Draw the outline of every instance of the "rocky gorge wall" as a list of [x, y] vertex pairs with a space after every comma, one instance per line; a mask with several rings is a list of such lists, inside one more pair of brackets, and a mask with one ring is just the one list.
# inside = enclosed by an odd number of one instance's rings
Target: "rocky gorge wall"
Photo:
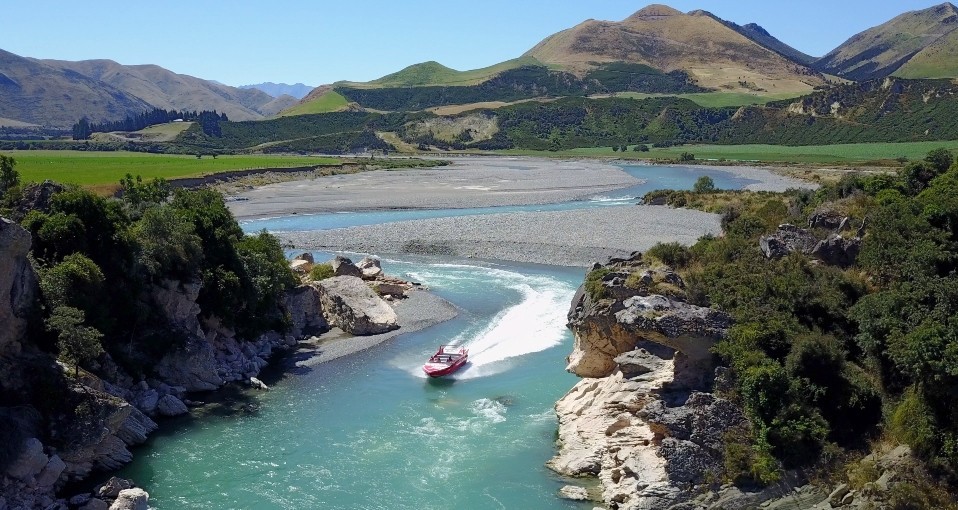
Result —
[[167, 327], [183, 340], [154, 363], [144, 377], [129, 374], [107, 354], [103, 354], [77, 375], [29, 340], [30, 315], [38, 305], [40, 296], [36, 275], [28, 257], [31, 241], [30, 234], [14, 223], [0, 217], [0, 329], [0, 430], [0, 436], [13, 456], [0, 463], [0, 510], [81, 508], [91, 510], [108, 508], [145, 508], [149, 495], [125, 482], [90, 494], [80, 494], [68, 501], [57, 498], [57, 491], [67, 483], [87, 478], [91, 473], [113, 471], [132, 460], [130, 447], [143, 443], [157, 427], [155, 419], [185, 414], [197, 403], [190, 401], [190, 392], [214, 390], [234, 381], [266, 388], [256, 377], [274, 352], [296, 346], [300, 339], [321, 334], [334, 324], [353, 334], [365, 334], [396, 329], [396, 313], [360, 276], [340, 276], [326, 282], [304, 284], [288, 291], [283, 307], [290, 323], [286, 333], [271, 331], [252, 339], [241, 338], [214, 317], [204, 317], [197, 301], [201, 287], [198, 282], [163, 280], [146, 288], [140, 299], [167, 321]]

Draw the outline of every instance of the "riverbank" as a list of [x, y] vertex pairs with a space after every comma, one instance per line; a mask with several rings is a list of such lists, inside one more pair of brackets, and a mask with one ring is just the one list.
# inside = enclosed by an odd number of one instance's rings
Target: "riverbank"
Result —
[[282, 358], [279, 363], [289, 368], [298, 367], [311, 367], [368, 349], [398, 336], [418, 331], [455, 318], [460, 312], [453, 304], [427, 290], [415, 289], [407, 292], [407, 297], [391, 302], [397, 317], [398, 329], [376, 335], [360, 336], [352, 336], [335, 327], [329, 331], [317, 337], [312, 337], [300, 342], [295, 352]]

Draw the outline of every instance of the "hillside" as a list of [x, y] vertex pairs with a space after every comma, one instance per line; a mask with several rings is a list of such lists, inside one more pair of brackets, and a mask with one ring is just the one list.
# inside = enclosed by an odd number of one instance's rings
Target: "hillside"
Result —
[[[820, 71], [854, 80], [866, 80], [888, 76], [901, 69], [905, 77], [922, 78], [957, 77], [949, 71], [955, 68], [955, 31], [958, 27], [958, 8], [947, 2], [927, 9], [907, 12], [885, 23], [855, 35], [816, 62], [813, 66]], [[934, 47], [940, 39], [943, 46]]]
[[84, 115], [97, 122], [120, 119], [127, 115], [151, 109], [150, 103], [132, 94], [75, 71], [53, 67], [45, 63], [0, 50], [0, 117], [14, 121], [53, 127], [68, 128]]
[[273, 97], [278, 98], [284, 95], [288, 95], [298, 100], [306, 96], [314, 87], [306, 85], [302, 83], [291, 84], [281, 83], [266, 82], [262, 83], [246, 85], [242, 85], [237, 88], [242, 89], [257, 89], [264, 92]]
[[240, 89], [186, 75], [178, 74], [156, 65], [122, 65], [110, 60], [63, 61], [53, 60], [43, 60], [45, 64], [56, 69], [71, 71], [101, 82], [139, 98], [154, 107], [170, 110], [215, 110], [235, 120], [255, 120], [267, 115], [261, 108], [275, 99], [271, 96], [257, 89]]
[[590, 20], [546, 38], [525, 54], [545, 64], [576, 72], [584, 72], [594, 67], [596, 63], [623, 62], [648, 65], [667, 72], [676, 70], [688, 72], [700, 86], [732, 91], [764, 89], [772, 92], [809, 91], [825, 82], [818, 73], [769, 49], [731, 28], [708, 13], [696, 10], [688, 15], [664, 5], [650, 5], [620, 22]]
[[703, 15], [708, 16], [723, 24], [760, 45], [783, 56], [784, 57], [807, 66], [812, 64], [817, 58], [806, 54], [786, 44], [773, 36], [760, 25], [753, 23], [742, 25], [726, 20], [722, 19], [707, 11], [701, 10], [697, 10], [689, 13], [691, 15]]
[[463, 86], [476, 85], [494, 77], [506, 71], [520, 67], [542, 65], [532, 57], [521, 57], [483, 68], [465, 71], [459, 71], [445, 66], [437, 62], [432, 61], [411, 65], [399, 71], [368, 82], [339, 82], [335, 85], [357, 88], [380, 88], [403, 87], [436, 86]]

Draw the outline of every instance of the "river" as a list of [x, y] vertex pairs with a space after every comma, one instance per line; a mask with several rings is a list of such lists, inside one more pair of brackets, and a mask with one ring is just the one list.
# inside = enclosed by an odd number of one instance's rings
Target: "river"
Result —
[[[300, 368], [273, 376], [269, 393], [232, 392], [218, 397], [222, 402], [190, 417], [168, 421], [135, 455], [135, 460], [118, 475], [132, 479], [151, 494], [151, 507], [158, 509], [454, 509], [589, 509], [595, 505], [558, 499], [557, 490], [568, 482], [543, 466], [553, 454], [557, 425], [552, 406], [578, 379], [562, 370], [573, 340], [565, 325], [569, 303], [585, 269], [488, 261], [382, 256], [385, 272], [423, 283], [462, 310], [457, 318], [419, 332], [402, 335], [368, 350], [309, 368]], [[432, 217], [515, 211], [621, 206], [655, 188], [689, 189], [699, 176], [709, 174], [720, 188], [739, 189], [753, 182], [717, 170], [674, 167], [630, 166], [623, 169], [647, 183], [586, 200], [554, 205], [307, 215], [244, 222], [246, 231], [324, 229]], [[460, 343], [470, 347], [470, 363], [452, 378], [430, 380], [421, 373], [421, 365], [440, 343]]]

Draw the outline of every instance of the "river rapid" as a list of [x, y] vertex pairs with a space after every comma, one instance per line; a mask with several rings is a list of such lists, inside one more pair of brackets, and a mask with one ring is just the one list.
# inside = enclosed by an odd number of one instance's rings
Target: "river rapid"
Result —
[[[218, 403], [164, 424], [119, 475], [131, 479], [151, 493], [151, 507], [158, 509], [417, 509], [444, 508], [479, 509], [590, 509], [593, 505], [558, 499], [557, 490], [569, 482], [543, 466], [554, 453], [557, 424], [552, 405], [578, 380], [563, 370], [573, 340], [565, 325], [569, 304], [586, 268], [379, 254], [386, 272], [421, 283], [461, 309], [457, 318], [424, 330], [400, 336], [362, 352], [311, 367], [299, 367], [265, 376], [273, 389], [268, 392], [227, 391], [216, 396]], [[718, 188], [739, 189], [753, 182], [718, 170], [675, 167], [638, 166], [622, 168], [647, 183], [581, 201], [550, 205], [305, 215], [244, 222], [246, 231], [317, 230], [422, 218], [516, 211], [628, 206], [647, 191], [660, 188], [688, 189], [700, 175], [711, 175]], [[423, 376], [420, 366], [438, 344], [462, 344], [470, 347], [470, 364], [452, 377], [433, 380]], [[317, 254], [317, 261], [329, 258], [331, 254]]]

